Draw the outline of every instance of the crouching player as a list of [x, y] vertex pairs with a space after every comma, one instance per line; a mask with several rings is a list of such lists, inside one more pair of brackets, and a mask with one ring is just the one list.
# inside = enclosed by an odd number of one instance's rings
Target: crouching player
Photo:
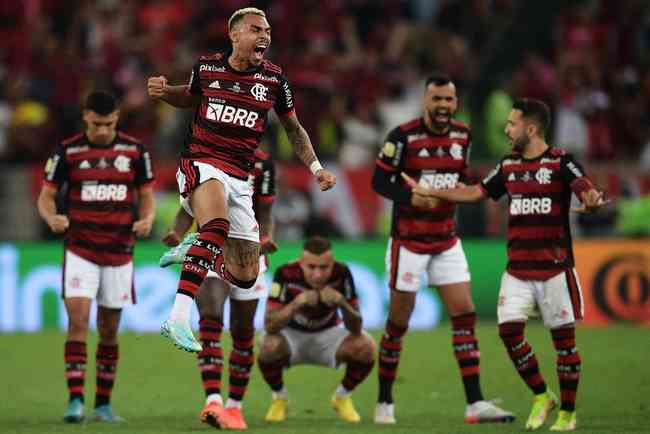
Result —
[[351, 393], [368, 375], [373, 367], [376, 348], [374, 341], [363, 329], [354, 282], [349, 268], [344, 264], [334, 260], [330, 242], [324, 238], [313, 237], [305, 241], [300, 259], [280, 267], [275, 274], [265, 316], [265, 333], [262, 338], [258, 359], [258, 364], [265, 380], [272, 389], [272, 402], [265, 418], [267, 422], [280, 422], [286, 420], [288, 403], [288, 393], [283, 383], [283, 370], [298, 364], [311, 364], [335, 368], [344, 364], [346, 368], [345, 375], [331, 399], [331, 403], [341, 419], [350, 422], [360, 422], [360, 417], [352, 402]]

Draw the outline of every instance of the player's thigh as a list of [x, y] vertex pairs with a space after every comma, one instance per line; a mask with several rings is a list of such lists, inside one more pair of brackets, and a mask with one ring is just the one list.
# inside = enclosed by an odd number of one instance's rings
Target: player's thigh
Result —
[[263, 332], [260, 338], [259, 353], [259, 359], [266, 362], [271, 362], [283, 360], [290, 360], [292, 357], [292, 348], [286, 334], [281, 331], [280, 333], [268, 334], [270, 333]]
[[225, 188], [221, 181], [215, 179], [211, 179], [196, 187], [192, 192], [190, 198], [190, 203], [193, 214], [197, 222], [199, 228], [206, 223], [217, 218], [228, 219], [228, 213]]
[[131, 261], [126, 264], [115, 266], [101, 266], [100, 284], [100, 288], [97, 295], [97, 305], [113, 309], [121, 309], [136, 302], [133, 278], [134, 270], [133, 262]]
[[498, 323], [526, 321], [530, 316], [535, 314], [536, 310], [535, 283], [531, 281], [525, 281], [517, 278], [504, 271], [501, 281], [497, 310]]
[[225, 255], [225, 261], [229, 272], [235, 277], [240, 280], [249, 281], [256, 279], [259, 273], [259, 262], [260, 248], [259, 243], [250, 240], [233, 238], [229, 237], [226, 242]]
[[64, 303], [68, 317], [69, 324], [68, 328], [79, 332], [83, 332], [87, 331], [89, 322], [91, 304], [93, 299], [85, 297], [68, 297], [64, 299]]
[[422, 276], [430, 259], [430, 255], [414, 253], [405, 248], [397, 241], [390, 238], [388, 244], [386, 258], [386, 270], [389, 277], [389, 287], [394, 290], [398, 290], [404, 292], [416, 292], [422, 287]]
[[62, 283], [62, 295], [64, 299], [73, 298], [81, 298], [94, 299], [97, 295], [100, 285], [101, 270], [100, 266], [68, 250], [64, 252], [63, 276]]
[[266, 282], [264, 275], [268, 268], [266, 258], [262, 255], [259, 260], [259, 270], [256, 281], [252, 288], [245, 289], [230, 285], [230, 300], [252, 301], [267, 297], [269, 293], [269, 288]]
[[582, 319], [583, 313], [583, 305], [582, 292], [574, 269], [570, 269], [549, 279], [542, 284], [542, 289], [539, 293], [538, 305], [545, 325], [550, 328], [556, 328], [574, 323], [577, 320]]
[[195, 218], [199, 227], [213, 219], [218, 218], [228, 219], [227, 201], [228, 193], [228, 183], [229, 177], [224, 172], [209, 164], [185, 159], [181, 159], [176, 175], [179, 191], [182, 197], [181, 203], [186, 211]]
[[357, 335], [348, 333], [336, 350], [336, 358], [337, 364], [345, 363], [350, 361], [354, 361], [360, 363], [373, 363], [376, 352], [376, 344], [373, 338], [364, 330], [361, 334]]
[[232, 177], [228, 177], [228, 212], [230, 224], [229, 238], [252, 241], [259, 244], [259, 225], [255, 216], [253, 205], [253, 191], [251, 186], [248, 182]]
[[216, 273], [210, 270], [199, 288], [196, 299], [198, 310], [201, 318], [211, 318], [219, 321], [223, 321], [223, 313], [225, 301], [228, 296], [230, 285], [217, 277]]

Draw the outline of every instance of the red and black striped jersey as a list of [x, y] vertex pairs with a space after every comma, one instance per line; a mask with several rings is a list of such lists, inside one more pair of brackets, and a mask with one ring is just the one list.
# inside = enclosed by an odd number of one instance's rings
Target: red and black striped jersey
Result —
[[85, 134], [79, 134], [62, 142], [52, 157], [48, 160], [45, 168], [44, 183], [57, 188], [67, 185], [65, 200], [65, 210], [70, 221], [70, 225], [65, 235], [65, 248], [96, 264], [117, 266], [127, 263], [132, 259], [133, 248], [135, 237], [132, 227], [137, 215], [136, 208], [138, 188], [152, 182], [154, 175], [150, 154], [139, 140], [119, 132], [113, 142], [108, 145], [98, 145], [90, 142]]
[[569, 221], [569, 216], [572, 193], [578, 194], [594, 187], [581, 166], [572, 156], [560, 148], [550, 147], [542, 155], [533, 159], [526, 159], [518, 154], [511, 154], [505, 157], [479, 185], [486, 194], [495, 200], [507, 193], [509, 202], [508, 245], [508, 272], [518, 278], [526, 280], [546, 280], [574, 266], [574, 261]]
[[[270, 308], [279, 308], [290, 303], [301, 293], [306, 290], [313, 290], [304, 277], [303, 271], [298, 261], [294, 261], [284, 265], [278, 268], [275, 273], [271, 291], [268, 301]], [[317, 332], [340, 324], [342, 320], [336, 307], [331, 307], [319, 302], [318, 306], [312, 307], [306, 306], [296, 313], [287, 326], [305, 332]], [[331, 276], [326, 285], [341, 293], [349, 304], [358, 310], [358, 300], [352, 275], [347, 265], [335, 261]]]
[[189, 85], [191, 94], [200, 96], [201, 100], [196, 109], [182, 156], [189, 159], [206, 162], [235, 177], [246, 179], [254, 164], [254, 152], [258, 145], [265, 128], [268, 112], [272, 108], [280, 116], [287, 116], [293, 113], [294, 107], [293, 93], [287, 79], [282, 73], [281, 68], [266, 60], [256, 67], [246, 71], [237, 71], [229, 65], [227, 52], [221, 52], [208, 56], [201, 57], [193, 68]]
[[457, 241], [455, 221], [454, 217], [456, 205], [442, 200], [435, 209], [424, 209], [413, 207], [410, 202], [411, 194], [400, 174], [404, 172], [424, 185], [439, 189], [446, 188], [454, 188], [459, 181], [465, 181], [471, 142], [470, 128], [465, 124], [454, 120], [445, 134], [436, 134], [427, 128], [422, 117], [403, 124], [392, 130], [389, 134], [377, 160], [373, 180], [373, 187], [376, 191], [394, 202], [393, 207], [391, 237], [408, 249], [417, 253], [436, 254], [451, 248]]
[[253, 191], [253, 203], [255, 208], [260, 203], [272, 203], [275, 199], [275, 169], [273, 161], [269, 153], [265, 152], [260, 149], [256, 149], [254, 154], [255, 156], [255, 162], [248, 179]]

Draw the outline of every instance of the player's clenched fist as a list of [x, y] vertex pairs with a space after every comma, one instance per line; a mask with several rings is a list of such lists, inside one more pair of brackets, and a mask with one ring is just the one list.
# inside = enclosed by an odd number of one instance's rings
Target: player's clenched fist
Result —
[[68, 229], [69, 225], [69, 220], [67, 216], [59, 214], [57, 214], [49, 217], [46, 221], [52, 232], [59, 234], [64, 232]]
[[336, 176], [332, 173], [324, 169], [318, 171], [316, 175], [318, 180], [321, 191], [326, 191], [334, 187], [336, 183]]
[[150, 97], [155, 98], [161, 98], [167, 95], [167, 79], [163, 76], [159, 76], [157, 77], [150, 77], [148, 80], [148, 93]]

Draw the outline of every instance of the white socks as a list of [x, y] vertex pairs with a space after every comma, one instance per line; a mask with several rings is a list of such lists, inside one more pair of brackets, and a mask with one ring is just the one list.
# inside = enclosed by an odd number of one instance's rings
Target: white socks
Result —
[[273, 399], [277, 399], [288, 400], [288, 393], [287, 389], [283, 386], [283, 388], [279, 391], [277, 392], [273, 391], [272, 393], [272, 397]]
[[242, 402], [229, 398], [228, 399], [226, 403], [226, 408], [237, 408], [241, 409], [242, 405]]
[[206, 397], [206, 404], [208, 404], [210, 402], [216, 402], [220, 405], [223, 405], [223, 401], [221, 395], [219, 394], [211, 394]]
[[342, 398], [344, 398], [351, 394], [352, 392], [348, 390], [341, 384], [338, 386], [335, 393], [337, 397]]
[[177, 292], [170, 316], [170, 320], [180, 322], [189, 323], [190, 317], [191, 307], [194, 302], [194, 299], [184, 294], [178, 293]]

